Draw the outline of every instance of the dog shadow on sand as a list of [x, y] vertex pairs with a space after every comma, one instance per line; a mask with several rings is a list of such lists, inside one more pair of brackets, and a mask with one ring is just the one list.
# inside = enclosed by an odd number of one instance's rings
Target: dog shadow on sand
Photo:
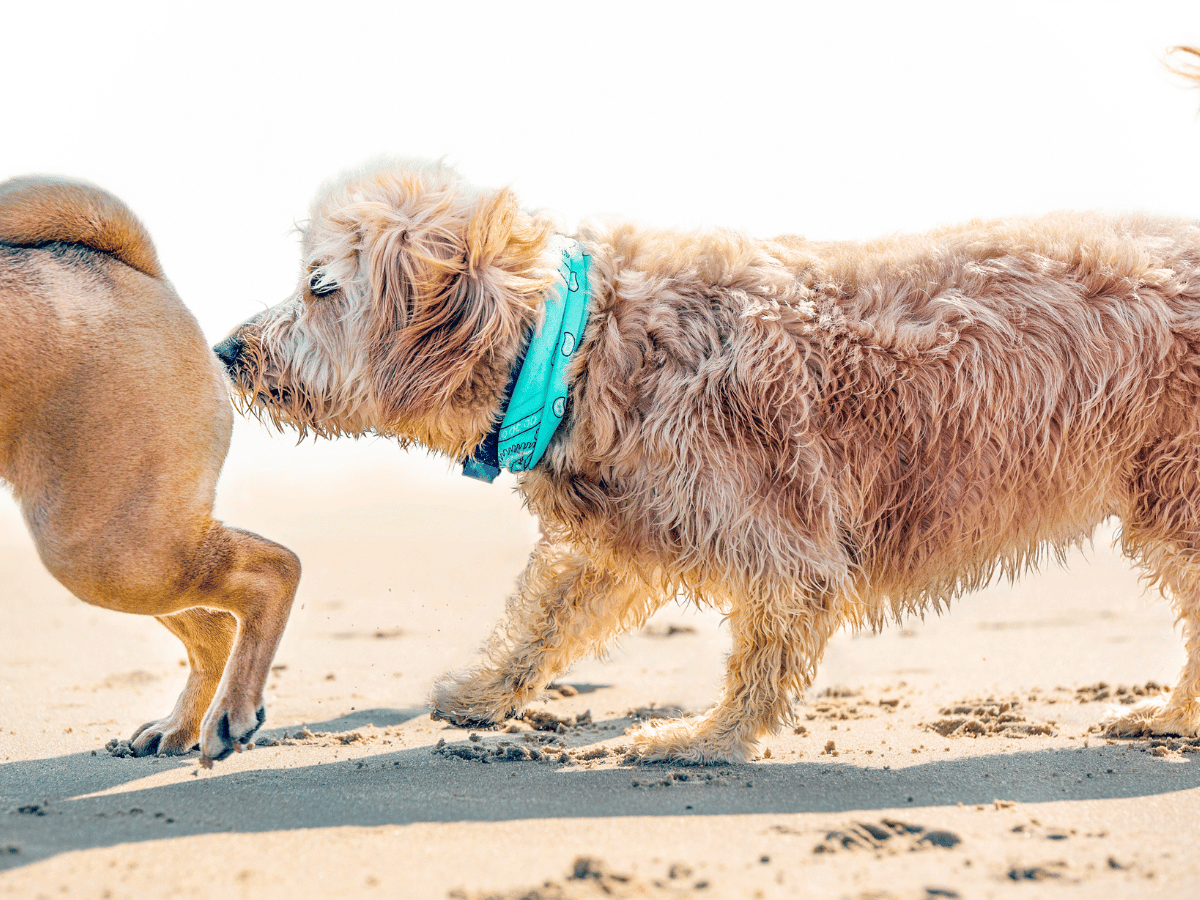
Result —
[[[456, 753], [473, 745], [463, 730], [446, 729], [447, 741], [391, 751], [379, 740], [380, 750], [308, 766], [286, 767], [291, 729], [274, 729], [265, 735], [274, 752], [257, 748], [247, 760], [262, 753], [263, 767], [250, 770], [219, 765], [211, 774], [197, 770], [195, 757], [115, 758], [104, 750], [0, 765], [0, 870], [17, 868], [66, 852], [175, 837], [220, 833], [252, 833], [346, 826], [402, 825], [425, 822], [499, 822], [532, 819], [634, 816], [688, 816], [871, 812], [922, 808], [1128, 798], [1165, 794], [1200, 787], [1200, 769], [1188, 755], [1164, 761], [1136, 742], [970, 756], [889, 768], [836, 761], [831, 758], [704, 767], [663, 764], [637, 765], [609, 758], [597, 767], [545, 753], [502, 753], [499, 746], [541, 745], [520, 735], [477, 734], [475, 746], [493, 748], [493, 753]], [[301, 734], [353, 745], [357, 727], [394, 728], [428, 713], [425, 709], [372, 709], [307, 726]], [[192, 770], [195, 777], [141, 789], [136, 781], [174, 769]], [[624, 719], [595, 726], [619, 728]]]

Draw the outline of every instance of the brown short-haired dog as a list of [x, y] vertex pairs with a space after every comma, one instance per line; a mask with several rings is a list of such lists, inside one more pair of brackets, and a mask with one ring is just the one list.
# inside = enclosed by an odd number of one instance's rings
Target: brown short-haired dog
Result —
[[[440, 680], [431, 697], [435, 715], [459, 723], [495, 723], [519, 709], [575, 660], [682, 593], [727, 612], [733, 640], [723, 697], [702, 717], [644, 726], [634, 741], [644, 759], [745, 760], [759, 737], [787, 721], [790, 697], [809, 684], [829, 636], [842, 625], [869, 626], [943, 604], [1001, 572], [1017, 574], [1088, 536], [1108, 516], [1123, 521], [1122, 547], [1170, 595], [1186, 631], [1188, 662], [1170, 700], [1132, 711], [1112, 729], [1194, 734], [1200, 726], [1200, 229], [1195, 222], [1145, 215], [1060, 214], [982, 223], [866, 243], [755, 239], [733, 232], [678, 233], [619, 224], [588, 225], [576, 237], [592, 260], [590, 318], [571, 363], [564, 418], [542, 461], [518, 478], [519, 489], [545, 532], [479, 665]], [[291, 299], [248, 320], [216, 348], [252, 408], [282, 423], [323, 434], [375, 432], [422, 444], [464, 461], [504, 413], [510, 374], [539, 323], [561, 258], [549, 221], [520, 210], [510, 191], [477, 189], [444, 165], [384, 160], [347, 173], [320, 191], [303, 232], [303, 276]]]
[[225, 380], [197, 325], [164, 276], [146, 230], [119, 199], [86, 183], [30, 176], [0, 183], [0, 335], [0, 476], [11, 485], [44, 564], [57, 579], [83, 601], [110, 609], [154, 616], [184, 643], [191, 667], [187, 685], [169, 716], [142, 726], [130, 741], [136, 755], [183, 753], [198, 744], [205, 764], [238, 749], [262, 724], [262, 688], [299, 580], [299, 562], [289, 550], [253, 534], [226, 527], [212, 518], [215, 485], [228, 448], [233, 419]]

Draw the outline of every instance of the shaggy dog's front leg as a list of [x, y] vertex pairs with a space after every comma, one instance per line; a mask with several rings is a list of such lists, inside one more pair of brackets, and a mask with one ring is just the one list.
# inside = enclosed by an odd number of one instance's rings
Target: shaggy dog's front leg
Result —
[[461, 725], [493, 725], [519, 713], [551, 680], [588, 652], [601, 652], [609, 638], [644, 621], [667, 597], [634, 577], [621, 577], [595, 564], [588, 556], [568, 544], [539, 543], [507, 604], [507, 614], [485, 646], [483, 664], [441, 676], [431, 694], [432, 717]]
[[809, 686], [830, 635], [839, 626], [842, 618], [836, 596], [823, 592], [810, 598], [772, 597], [768, 595], [735, 605], [729, 617], [733, 640], [722, 698], [715, 707], [702, 715], [678, 720], [658, 720], [645, 724], [633, 733], [635, 757], [646, 762], [671, 760], [695, 764], [745, 762], [751, 758], [758, 737], [775, 732], [791, 717], [791, 697]]

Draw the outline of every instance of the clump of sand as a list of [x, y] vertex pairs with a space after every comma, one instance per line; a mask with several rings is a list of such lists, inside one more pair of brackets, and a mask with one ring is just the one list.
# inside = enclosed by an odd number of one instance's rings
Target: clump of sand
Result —
[[692, 896], [709, 888], [708, 880], [697, 878], [692, 867], [685, 863], [672, 863], [661, 877], [641, 878], [614, 870], [597, 858], [581, 856], [574, 861], [570, 874], [562, 881], [549, 880], [534, 888], [520, 888], [504, 891], [488, 891], [468, 892], [456, 889], [449, 892], [449, 900], [590, 900], [594, 898], [647, 898]]
[[990, 737], [1023, 738], [1032, 735], [1053, 736], [1056, 732], [1056, 722], [1041, 723], [1028, 721], [1022, 709], [1020, 700], [1013, 698], [998, 700], [992, 696], [984, 700], [968, 700], [940, 709], [939, 714], [944, 717], [933, 722], [922, 723], [922, 727], [946, 737]]
[[859, 822], [842, 829], [830, 830], [821, 842], [814, 847], [814, 854], [864, 850], [889, 853], [906, 852], [936, 848], [952, 849], [962, 842], [962, 838], [955, 833], [944, 829], [927, 829], [923, 826], [886, 818], [876, 822]]

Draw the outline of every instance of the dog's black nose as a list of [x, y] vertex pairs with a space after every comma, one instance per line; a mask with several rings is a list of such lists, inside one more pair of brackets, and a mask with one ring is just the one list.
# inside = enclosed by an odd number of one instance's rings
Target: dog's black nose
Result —
[[236, 337], [232, 335], [213, 347], [214, 352], [227, 368], [232, 369], [236, 367], [240, 357], [243, 347], [242, 343]]

